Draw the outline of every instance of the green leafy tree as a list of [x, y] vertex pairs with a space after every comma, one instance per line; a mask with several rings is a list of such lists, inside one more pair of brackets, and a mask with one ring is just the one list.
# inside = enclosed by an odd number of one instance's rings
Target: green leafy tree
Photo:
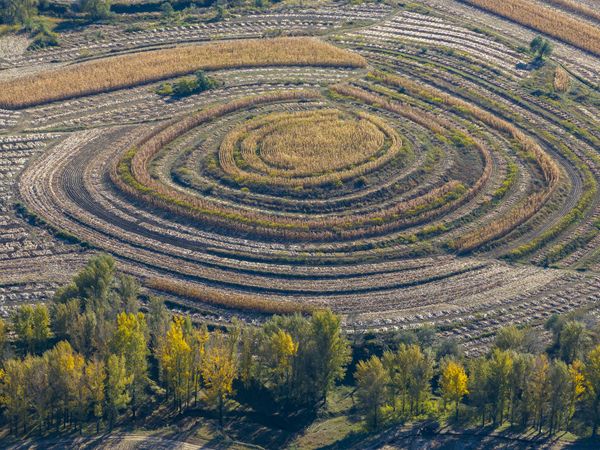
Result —
[[389, 375], [378, 357], [374, 356], [365, 361], [360, 361], [356, 368], [355, 377], [357, 385], [356, 392], [358, 399], [358, 405], [365, 415], [367, 419], [367, 423], [375, 429], [379, 427], [381, 423], [381, 409], [384, 405], [388, 397], [387, 390], [389, 383]]
[[542, 36], [537, 36], [531, 41], [530, 46], [530, 51], [534, 56], [536, 60], [542, 61], [546, 58], [550, 56], [553, 50], [552, 44], [546, 39], [541, 37]]
[[559, 357], [567, 363], [571, 363], [577, 359], [582, 360], [590, 349], [592, 344], [592, 339], [590, 334], [583, 323], [576, 321], [568, 321], [561, 327], [558, 340], [559, 346]]
[[58, 290], [54, 298], [57, 303], [64, 303], [72, 299], [77, 298], [81, 300], [83, 310], [89, 307], [92, 311], [99, 312], [103, 312], [110, 308], [109, 295], [114, 284], [115, 278], [115, 261], [111, 256], [102, 254], [91, 259], [86, 266], [74, 277], [73, 282]]
[[73, 331], [73, 325], [79, 316], [81, 300], [77, 298], [74, 298], [63, 303], [54, 303], [51, 308], [51, 318], [52, 330], [56, 338], [63, 340], [69, 338]]
[[84, 382], [87, 390], [91, 412], [96, 421], [96, 433], [99, 432], [101, 420], [104, 413], [105, 389], [106, 371], [104, 362], [101, 360], [96, 359], [89, 361], [86, 365]]
[[124, 409], [128, 406], [131, 399], [128, 389], [133, 377], [127, 375], [126, 362], [124, 357], [111, 354], [108, 359], [106, 366], [105, 412], [111, 431], [119, 415], [120, 411]]
[[44, 345], [50, 336], [50, 318], [48, 309], [44, 304], [39, 304], [34, 306], [28, 305], [24, 305], [17, 310], [13, 317], [13, 327], [20, 340], [24, 343], [30, 352], [34, 352]]
[[117, 293], [120, 298], [122, 309], [128, 313], [137, 313], [139, 309], [138, 299], [140, 287], [139, 283], [134, 277], [127, 275], [120, 275], [118, 279]]
[[540, 433], [544, 423], [545, 414], [548, 406], [550, 382], [549, 375], [549, 371], [550, 367], [548, 359], [546, 355], [542, 354], [537, 356], [534, 361], [530, 375], [528, 384], [529, 396], [531, 403], [531, 409], [533, 414], [534, 424], [537, 428]]
[[38, 11], [38, 0], [0, 0], [0, 18], [3, 23], [11, 25], [18, 24], [23, 24], [27, 23], [37, 15]]
[[0, 318], [0, 363], [4, 360], [7, 354], [8, 346], [8, 332], [6, 324], [4, 320]]
[[517, 424], [524, 428], [527, 424], [530, 418], [531, 410], [530, 411], [531, 402], [528, 398], [529, 392], [527, 388], [530, 378], [534, 361], [533, 355], [517, 353], [512, 355], [513, 365], [509, 376], [510, 408], [509, 419], [512, 425]]
[[499, 330], [496, 336], [495, 346], [501, 350], [510, 350], [519, 351], [523, 345], [525, 337], [523, 330], [519, 329], [514, 325], [512, 326], [504, 327]]
[[[191, 395], [189, 391], [192, 390], [194, 398], [194, 404], [197, 404], [198, 394], [200, 390], [202, 377], [202, 370], [204, 359], [206, 352], [206, 346], [209, 339], [210, 335], [206, 326], [204, 326], [192, 330], [186, 339], [191, 350], [190, 359], [190, 368], [192, 372], [192, 376], [190, 378], [191, 386], [188, 390], [187, 396], [189, 399]], [[227, 355], [234, 355], [228, 351]]]
[[150, 337], [150, 344], [151, 348], [156, 349], [160, 339], [165, 336], [170, 327], [171, 320], [171, 316], [162, 299], [161, 298], [152, 296], [149, 300], [148, 305], [148, 311], [146, 315]]
[[408, 371], [407, 388], [411, 414], [418, 414], [422, 412], [423, 401], [431, 394], [431, 379], [433, 376], [433, 369], [434, 363], [432, 355], [429, 351], [422, 351], [420, 347], [416, 345], [412, 345], [407, 348], [406, 362], [407, 362], [406, 370]]
[[174, 16], [175, 12], [174, 8], [170, 2], [165, 2], [161, 4], [161, 10], [163, 18], [168, 19], [172, 18]]
[[565, 429], [568, 424], [570, 418], [569, 405], [571, 390], [571, 376], [567, 364], [560, 360], [556, 360], [552, 362], [549, 373], [549, 433], [552, 434], [561, 429]]
[[493, 409], [492, 416], [494, 423], [502, 424], [504, 420], [504, 416], [506, 404], [510, 391], [510, 376], [513, 366], [513, 360], [511, 352], [494, 349], [490, 360], [489, 391], [490, 398]]
[[586, 411], [592, 423], [592, 437], [597, 435], [598, 424], [600, 423], [600, 344], [591, 350], [588, 355], [583, 373], [585, 380], [585, 389]]
[[93, 21], [105, 20], [111, 17], [110, 5], [110, 0], [80, 0], [79, 8], [82, 12], [86, 13], [89, 19]]
[[131, 378], [131, 382], [128, 387], [131, 400], [131, 405], [133, 417], [135, 418], [136, 412], [146, 399], [144, 394], [148, 381], [148, 364], [147, 357], [148, 353], [147, 340], [147, 327], [144, 315], [141, 312], [136, 314], [123, 312], [117, 316], [117, 325], [115, 333], [112, 340], [112, 352], [117, 355], [123, 357], [125, 361], [127, 375]]
[[319, 387], [324, 402], [326, 402], [328, 393], [337, 380], [341, 379], [345, 374], [345, 368], [350, 360], [350, 347], [346, 338], [342, 335], [340, 318], [328, 310], [315, 312], [311, 318], [311, 322], [315, 359], [315, 373], [316, 377], [315, 381]]
[[40, 432], [44, 432], [44, 426], [47, 421], [50, 409], [50, 401], [51, 403], [49, 384], [49, 374], [48, 359], [46, 355], [43, 357], [35, 357], [28, 355], [23, 362], [25, 373], [25, 383], [24, 388], [29, 407], [33, 410], [37, 420]]

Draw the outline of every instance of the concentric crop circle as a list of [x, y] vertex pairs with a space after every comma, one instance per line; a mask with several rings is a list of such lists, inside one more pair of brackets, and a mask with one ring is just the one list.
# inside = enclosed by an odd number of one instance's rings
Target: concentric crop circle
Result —
[[399, 154], [402, 142], [397, 132], [375, 116], [360, 112], [353, 114], [334, 109], [325, 109], [301, 112], [268, 114], [249, 121], [239, 126], [227, 135], [220, 146], [219, 159], [222, 168], [230, 176], [241, 182], [301, 187], [347, 180], [373, 170]]
[[[486, 147], [449, 124], [446, 130], [434, 117], [407, 117], [409, 121], [368, 113], [365, 106], [346, 101], [326, 100], [319, 92], [295, 91], [248, 97], [231, 104], [207, 109], [191, 117], [186, 128], [178, 121], [142, 143], [139, 149], [134, 149], [131, 158], [122, 161], [116, 181], [135, 196], [141, 195], [176, 213], [218, 225], [221, 230], [236, 233], [242, 230], [269, 238], [282, 238], [304, 241], [352, 239], [365, 234], [376, 235], [399, 230], [437, 216], [451, 207], [469, 200], [486, 182], [492, 167]], [[209, 120], [223, 125], [211, 133], [210, 145], [198, 138]], [[456, 152], [449, 143], [449, 136], [465, 141], [461, 152]], [[400, 131], [415, 135], [416, 149], [400, 136]], [[459, 171], [456, 162], [470, 165], [469, 174]], [[173, 180], [161, 175], [168, 172], [180, 175]], [[252, 111], [250, 117], [239, 116], [246, 111]], [[436, 144], [425, 148], [427, 141]], [[145, 186], [141, 190], [135, 181]]]
[[[239, 68], [216, 74], [226, 80], [219, 90], [160, 106], [188, 105], [190, 111], [167, 119], [74, 132], [35, 161], [22, 176], [21, 194], [28, 206], [50, 224], [116, 256], [154, 292], [171, 294], [171, 300], [196, 309], [212, 306], [270, 313], [302, 311], [326, 307], [343, 314], [360, 313], [360, 327], [414, 324], [429, 321], [455, 321], [497, 308], [502, 302], [544, 296], [567, 278], [564, 272], [507, 263], [499, 258], [545, 263], [592, 246], [598, 239], [592, 213], [597, 204], [597, 183], [590, 167], [592, 141], [581, 126], [579, 136], [565, 134], [565, 119], [540, 106], [540, 99], [522, 95], [517, 106], [509, 101], [522, 86], [496, 70], [480, 85], [464, 71], [446, 69], [446, 61], [464, 65], [463, 55], [438, 52], [426, 65], [421, 62], [430, 55], [415, 48], [408, 59], [360, 39], [347, 45], [364, 54], [371, 67], [367, 70], [335, 67], [269, 68]], [[317, 82], [278, 82], [278, 78], [293, 69], [296, 77], [326, 77]], [[582, 230], [573, 240], [566, 237], [572, 229]]]

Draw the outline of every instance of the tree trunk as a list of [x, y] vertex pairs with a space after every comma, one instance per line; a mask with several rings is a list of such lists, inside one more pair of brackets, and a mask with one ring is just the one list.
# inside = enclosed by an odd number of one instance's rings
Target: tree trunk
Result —
[[221, 395], [219, 398], [219, 423], [221, 428], [223, 428], [223, 398]]

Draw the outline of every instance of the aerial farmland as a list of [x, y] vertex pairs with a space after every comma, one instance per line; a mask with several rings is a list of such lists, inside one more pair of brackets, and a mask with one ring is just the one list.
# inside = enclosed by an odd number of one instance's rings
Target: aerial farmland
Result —
[[544, 341], [551, 338], [545, 323], [554, 315], [580, 314], [594, 321], [600, 312], [600, 7], [594, 0], [423, 0], [416, 2], [261, 2], [202, 6], [117, 0], [104, 17], [100, 6], [74, 8], [70, 1], [50, 0], [39, 12], [43, 24], [26, 32], [5, 24], [0, 34], [0, 315], [8, 320], [22, 305], [50, 304], [64, 285], [96, 255], [110, 255], [122, 273], [138, 283], [143, 306], [151, 296], [163, 298], [170, 313], [188, 317], [193, 323], [226, 329], [237, 323], [258, 328], [273, 316], [306, 315], [326, 309], [340, 318], [342, 331], [352, 340], [361, 335], [391, 336], [427, 327], [440, 339], [458, 342], [467, 358], [481, 357], [493, 347], [498, 331], [508, 326], [537, 330]]

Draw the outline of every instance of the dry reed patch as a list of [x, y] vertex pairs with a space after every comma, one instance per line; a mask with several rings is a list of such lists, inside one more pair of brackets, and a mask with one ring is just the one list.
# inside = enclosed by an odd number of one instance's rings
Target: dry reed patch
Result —
[[570, 87], [570, 77], [568, 73], [563, 67], [557, 66], [555, 70], [554, 75], [553, 83], [555, 90], [559, 92], [564, 93], [568, 91]]
[[314, 120], [304, 121], [284, 120], [275, 130], [265, 137], [260, 146], [260, 154], [267, 163], [273, 166], [293, 169], [289, 176], [306, 175], [333, 170], [337, 170], [350, 165], [360, 163], [374, 154], [383, 146], [385, 135], [371, 122], [363, 118], [355, 120], [344, 120], [340, 117], [333, 116], [328, 120]]
[[[352, 178], [373, 170], [400, 154], [402, 149], [401, 140], [395, 130], [374, 116], [363, 113], [351, 114], [336, 109], [295, 113], [282, 113], [270, 114], [248, 122], [230, 132], [223, 141], [219, 153], [221, 166], [225, 172], [240, 182], [249, 182], [294, 186], [323, 184]], [[241, 167], [236, 159], [236, 155], [250, 168], [252, 172]]]
[[185, 282], [173, 281], [169, 279], [156, 277], [147, 279], [145, 283], [148, 288], [160, 291], [166, 293], [183, 297], [220, 307], [271, 314], [311, 313], [316, 309], [308, 305], [291, 302], [267, 299], [263, 296], [237, 293], [232, 293], [204, 286], [202, 287]]
[[577, 1], [569, 0], [544, 0], [545, 2], [564, 9], [571, 12], [578, 14], [590, 19], [595, 20], [600, 22], [600, 9], [596, 10], [591, 8], [584, 4]]
[[578, 19], [567, 14], [548, 7], [536, 1], [530, 0], [461, 0], [507, 18], [525, 26], [530, 27], [582, 49], [586, 50], [600, 56], [600, 28]]
[[9, 108], [20, 108], [47, 102], [120, 89], [192, 73], [197, 70], [213, 70], [240, 67], [281, 66], [289, 65], [298, 66], [363, 67], [367, 64], [362, 56], [313, 38], [285, 38], [241, 40], [187, 46], [108, 58], [64, 67], [55, 70], [0, 82], [0, 107]]

